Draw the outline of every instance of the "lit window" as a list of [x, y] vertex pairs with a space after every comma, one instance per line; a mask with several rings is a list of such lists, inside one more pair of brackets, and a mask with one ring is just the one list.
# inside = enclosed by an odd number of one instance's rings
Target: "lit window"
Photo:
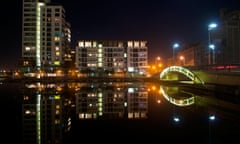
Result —
[[79, 47], [84, 47], [84, 42], [80, 41], [78, 44]]
[[133, 42], [132, 41], [128, 41], [128, 47], [133, 47]]
[[146, 47], [146, 42], [144, 41], [141, 42], [141, 47]]
[[25, 50], [28, 51], [30, 50], [30, 47], [25, 47]]
[[56, 41], [59, 41], [60, 39], [60, 37], [54, 37], [55, 42]]
[[91, 47], [91, 42], [85, 42], [85, 47]]
[[134, 47], [139, 47], [139, 42], [137, 41], [134, 42]]

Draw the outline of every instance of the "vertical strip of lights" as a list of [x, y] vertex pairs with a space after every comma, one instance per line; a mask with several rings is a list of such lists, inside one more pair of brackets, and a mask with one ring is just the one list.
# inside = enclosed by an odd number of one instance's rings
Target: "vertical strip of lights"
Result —
[[99, 92], [98, 95], [98, 112], [101, 117], [103, 113], [102, 111], [104, 109], [102, 108], [103, 104], [102, 92]]
[[40, 47], [41, 49], [41, 6], [44, 6], [44, 3], [37, 3], [36, 19], [36, 62], [37, 70], [40, 70], [41, 66], [40, 51], [41, 53]]
[[[37, 128], [36, 126], [37, 132], [37, 144], [41, 144], [41, 94], [39, 93], [37, 93], [36, 109], [36, 120]], [[38, 84], [38, 87], [40, 87], [40, 83], [36, 83]]]
[[102, 46], [103, 48], [102, 44], [99, 44], [98, 47], [98, 67], [102, 67], [102, 60], [103, 62], [102, 58], [103, 59], [102, 55], [103, 51], [102, 53]]

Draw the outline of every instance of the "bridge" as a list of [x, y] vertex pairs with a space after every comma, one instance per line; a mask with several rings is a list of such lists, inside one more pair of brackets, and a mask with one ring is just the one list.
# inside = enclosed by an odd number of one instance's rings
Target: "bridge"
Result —
[[239, 86], [240, 88], [240, 71], [236, 70], [223, 69], [219, 70], [215, 69], [211, 70], [208, 70], [191, 67], [175, 66], [169, 66], [162, 70], [158, 75], [161, 81], [187, 81], [191, 82], [195, 84], [211, 84], [220, 85], [235, 86]]

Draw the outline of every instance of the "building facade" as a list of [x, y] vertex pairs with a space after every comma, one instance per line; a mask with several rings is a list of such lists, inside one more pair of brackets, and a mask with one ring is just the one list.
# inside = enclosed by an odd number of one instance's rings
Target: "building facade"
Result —
[[79, 72], [88, 74], [90, 76], [99, 76], [108, 75], [125, 76], [126, 74], [135, 75], [141, 75], [145, 74], [147, 70], [148, 60], [148, 52], [147, 41], [140, 41], [136, 40], [124, 41], [118, 40], [120, 41], [114, 40], [116, 41], [110, 40], [79, 40], [76, 49], [76, 67]]
[[213, 31], [211, 36], [215, 46], [215, 60], [216, 64], [240, 64], [240, 10], [235, 10], [221, 9], [220, 12], [220, 21], [216, 30]]
[[49, 0], [23, 0], [23, 15], [22, 24], [23, 22], [22, 29], [22, 56], [21, 65], [23, 72], [34, 72], [39, 71], [54, 72], [59, 69], [64, 65], [64, 61], [67, 54], [66, 53], [70, 47], [71, 36], [70, 28], [70, 24], [66, 22], [65, 17], [65, 12], [64, 8], [60, 5], [51, 5]]

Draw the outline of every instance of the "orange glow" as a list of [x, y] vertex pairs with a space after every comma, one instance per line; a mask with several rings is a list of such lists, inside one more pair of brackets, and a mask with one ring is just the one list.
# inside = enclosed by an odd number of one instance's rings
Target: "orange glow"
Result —
[[156, 90], [156, 87], [154, 86], [152, 86], [152, 90]]

